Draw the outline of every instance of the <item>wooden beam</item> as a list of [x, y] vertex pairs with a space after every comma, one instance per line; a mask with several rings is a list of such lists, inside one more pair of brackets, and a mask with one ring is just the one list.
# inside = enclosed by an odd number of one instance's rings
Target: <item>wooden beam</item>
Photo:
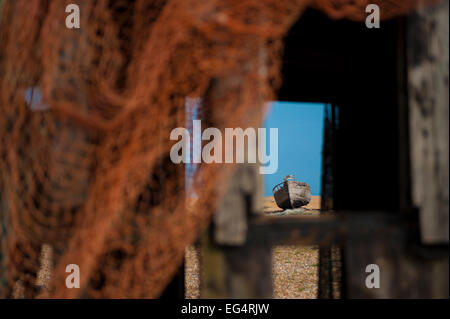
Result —
[[318, 217], [298, 216], [277, 216], [269, 217], [265, 216], [256, 218], [252, 220], [249, 226], [249, 230], [247, 243], [255, 244], [260, 243], [266, 243], [269, 245], [318, 245], [316, 244], [326, 245], [342, 241], [345, 235], [345, 228], [343, 223], [335, 216], [322, 216]]
[[253, 218], [249, 224], [248, 237], [247, 242], [252, 244], [265, 243], [269, 245], [315, 245], [326, 246], [334, 244], [342, 245], [346, 243], [350, 235], [358, 240], [362, 242], [371, 241], [377, 238], [388, 236], [401, 237], [405, 236], [406, 232], [413, 226], [413, 222], [405, 217], [390, 213], [378, 212], [361, 212], [339, 212], [316, 216], [264, 216]]

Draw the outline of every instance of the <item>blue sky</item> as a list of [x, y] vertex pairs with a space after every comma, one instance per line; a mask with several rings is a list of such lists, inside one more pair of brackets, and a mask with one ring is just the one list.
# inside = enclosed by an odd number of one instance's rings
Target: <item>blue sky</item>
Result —
[[278, 171], [270, 175], [264, 175], [264, 193], [266, 197], [272, 195], [272, 187], [284, 180], [283, 177], [290, 174], [294, 174], [296, 179], [308, 183], [311, 187], [312, 195], [320, 195], [321, 183], [321, 169], [322, 157], [321, 159], [323, 137], [324, 105], [315, 103], [279, 102], [272, 102], [265, 121], [265, 128], [278, 128]]
[[[323, 140], [324, 104], [314, 103], [282, 102], [277, 101], [270, 103], [270, 107], [265, 120], [264, 127], [268, 128], [278, 128], [278, 169], [276, 173], [272, 174], [262, 175], [264, 179], [264, 196], [272, 196], [272, 187], [283, 181], [283, 177], [294, 173], [296, 180], [307, 182], [311, 187], [312, 195], [320, 195], [321, 185], [322, 146]], [[192, 120], [197, 118], [197, 114], [196, 105], [201, 101], [198, 99], [188, 99], [186, 103], [186, 110], [188, 114], [186, 121], [187, 128], [192, 134]], [[192, 175], [195, 170], [196, 164], [186, 164], [186, 187], [189, 188], [192, 181]], [[269, 135], [267, 137], [267, 152], [270, 152], [269, 147]], [[191, 149], [191, 153], [200, 151]], [[268, 129], [267, 134], [270, 134]]]

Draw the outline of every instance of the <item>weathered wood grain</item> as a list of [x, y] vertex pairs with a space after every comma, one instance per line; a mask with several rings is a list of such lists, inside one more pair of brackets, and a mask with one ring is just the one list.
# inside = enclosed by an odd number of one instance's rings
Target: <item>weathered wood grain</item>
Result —
[[201, 245], [202, 246], [201, 261], [202, 266], [201, 285], [201, 298], [272, 298], [272, 258], [271, 247], [262, 242], [257, 244], [253, 243], [247, 243], [239, 247], [233, 246], [222, 246], [216, 245], [209, 234], [203, 237]]
[[245, 163], [238, 166], [231, 177], [229, 182], [227, 191], [220, 203], [213, 218], [214, 226], [214, 239], [217, 244], [226, 245], [241, 245], [245, 243], [247, 232], [247, 217], [253, 213], [263, 211], [259, 208], [262, 204], [262, 187], [257, 165]]
[[412, 197], [414, 205], [418, 208], [420, 213], [422, 242], [429, 244], [444, 243], [449, 243], [449, 86], [449, 4], [447, 0], [439, 5], [418, 11], [408, 18], [407, 41], [407, 53], [408, 85], [410, 113], [410, 130], [412, 185]]
[[[246, 243], [247, 239], [248, 217], [263, 212], [262, 185], [262, 180], [257, 163], [236, 164], [235, 170], [228, 183], [226, 191], [218, 205], [214, 214], [212, 226], [206, 237], [202, 241], [202, 255], [203, 269], [201, 279], [201, 297], [206, 298], [272, 298], [272, 276], [271, 247], [263, 243], [252, 245]], [[222, 129], [221, 124], [224, 117], [222, 105], [226, 96], [234, 96], [226, 103], [239, 103], [243, 93], [243, 87], [248, 71], [254, 68], [258, 68], [262, 74], [267, 74], [266, 63], [267, 56], [265, 49], [259, 39], [252, 37], [248, 43], [253, 43], [254, 53], [260, 58], [249, 62], [239, 70], [234, 70], [222, 78], [216, 80], [212, 85], [205, 99], [204, 107], [207, 115], [206, 121], [213, 126]], [[244, 119], [243, 124], [253, 123], [258, 126], [262, 121], [262, 107], [265, 102], [262, 92], [255, 92], [255, 108], [243, 115]], [[265, 81], [262, 77], [250, 80], [256, 83], [245, 83], [257, 87], [264, 87], [257, 81]], [[217, 187], [224, 187], [221, 183]]]

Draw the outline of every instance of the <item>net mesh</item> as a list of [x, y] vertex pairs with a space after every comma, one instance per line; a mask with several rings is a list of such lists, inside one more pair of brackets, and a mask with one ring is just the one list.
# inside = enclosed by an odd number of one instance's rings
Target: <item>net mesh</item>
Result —
[[[183, 165], [174, 165], [169, 158], [171, 129], [186, 126], [186, 97], [204, 97], [204, 110], [199, 109], [199, 118], [215, 111], [214, 123], [216, 127], [260, 127], [260, 117], [255, 116], [267, 100], [271, 100], [280, 84], [280, 62], [284, 35], [307, 7], [318, 9], [332, 17], [364, 21], [367, 15], [364, 8], [370, 3], [379, 4], [382, 18], [392, 18], [431, 1], [407, 0], [293, 0], [289, 1], [269, 0], [79, 0], [81, 29], [65, 28], [66, 6], [75, 1], [25, 0], [3, 0], [1, 4], [0, 47], [0, 213], [1, 236], [0, 263], [1, 296], [74, 298], [78, 297], [153, 298], [159, 296], [181, 263], [185, 247], [195, 240], [200, 230], [207, 225], [233, 166], [216, 164], [200, 165], [196, 168], [192, 188], [186, 189]], [[80, 268], [81, 289], [66, 289], [66, 267], [76, 263]], [[47, 274], [43, 272], [43, 256], [51, 256]]]

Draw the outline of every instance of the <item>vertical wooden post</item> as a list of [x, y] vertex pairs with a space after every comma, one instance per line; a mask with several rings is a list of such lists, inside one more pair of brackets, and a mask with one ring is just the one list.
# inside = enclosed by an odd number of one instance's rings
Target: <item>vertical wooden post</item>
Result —
[[[246, 243], [248, 220], [252, 215], [262, 212], [262, 178], [259, 172], [258, 164], [246, 163], [237, 165], [229, 181], [227, 190], [217, 208], [210, 231], [202, 240], [202, 262], [201, 297], [206, 298], [272, 298], [272, 255], [270, 245], [265, 243], [250, 246]], [[261, 75], [267, 73], [266, 66], [267, 57], [265, 47], [260, 40], [252, 38], [249, 42], [249, 49], [254, 51], [257, 58], [250, 61], [237, 72], [231, 72], [222, 78], [215, 81], [206, 100], [205, 107], [210, 117], [209, 121], [215, 126], [224, 117], [219, 103], [223, 103], [223, 98], [232, 95], [237, 104], [246, 85], [257, 87], [265, 83], [245, 83], [245, 72], [253, 72], [256, 67]], [[246, 115], [249, 119], [262, 118], [262, 108], [265, 102], [261, 96], [257, 96], [254, 101], [255, 105], [251, 113]]]
[[410, 129], [412, 188], [412, 197], [414, 205], [419, 209], [422, 241], [427, 244], [449, 243], [449, 98], [449, 1], [444, 1], [439, 5], [420, 10], [412, 15], [408, 20], [407, 51], [408, 84], [410, 115]]
[[[335, 185], [334, 180], [334, 140], [336, 137], [336, 124], [338, 121], [336, 112], [337, 106], [329, 104], [325, 106], [324, 133], [324, 142], [322, 156], [323, 160], [322, 165], [322, 184], [321, 209], [324, 213], [334, 209], [334, 189]], [[319, 249], [319, 270], [318, 299], [336, 299], [342, 297], [342, 292], [344, 288], [342, 284], [342, 249], [334, 245], [330, 246], [321, 246]]]
[[214, 217], [213, 226], [202, 238], [202, 267], [201, 294], [202, 298], [272, 298], [272, 258], [270, 245], [263, 243], [256, 245], [246, 244], [248, 216], [256, 212], [251, 207], [257, 207], [263, 200], [258, 194], [262, 188], [258, 176], [258, 166], [254, 164], [244, 164], [236, 169], [232, 178], [227, 192], [221, 202]]
[[[271, 262], [271, 251], [270, 246], [263, 245], [251, 246], [246, 243], [247, 238], [248, 220], [250, 216], [262, 211], [262, 185], [258, 164], [245, 163], [237, 165], [227, 184], [227, 189], [216, 209], [211, 227], [203, 236], [201, 242], [201, 260], [202, 264], [201, 285], [201, 298], [268, 298], [272, 297]], [[217, 126], [222, 115], [220, 110], [221, 96], [236, 88], [236, 81], [232, 77], [216, 81], [205, 100], [205, 114], [209, 117], [205, 120], [213, 126]], [[261, 116], [261, 112], [257, 111], [255, 116]], [[223, 187], [222, 183], [217, 187]]]

